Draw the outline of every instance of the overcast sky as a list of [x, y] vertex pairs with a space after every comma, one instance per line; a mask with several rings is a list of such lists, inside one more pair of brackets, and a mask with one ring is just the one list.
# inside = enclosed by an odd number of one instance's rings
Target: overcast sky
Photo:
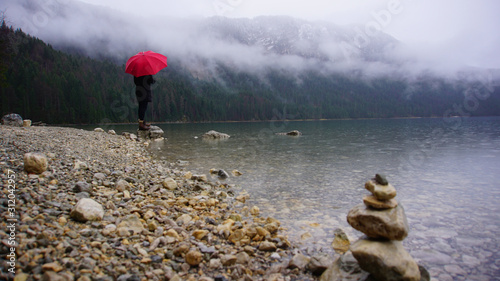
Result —
[[500, 0], [335, 0], [213, 0], [142, 0], [139, 5], [137, 1], [127, 0], [80, 0], [88, 3], [110, 7], [124, 12], [152, 17], [205, 17], [219, 15], [230, 17], [254, 17], [262, 15], [288, 15], [309, 20], [325, 20], [340, 24], [349, 24], [353, 23], [365, 25], [377, 24], [386, 32], [403, 42], [415, 47], [420, 53], [429, 55], [428, 59], [435, 57], [447, 57], [451, 60], [463, 60], [463, 63], [472, 66], [500, 68]]

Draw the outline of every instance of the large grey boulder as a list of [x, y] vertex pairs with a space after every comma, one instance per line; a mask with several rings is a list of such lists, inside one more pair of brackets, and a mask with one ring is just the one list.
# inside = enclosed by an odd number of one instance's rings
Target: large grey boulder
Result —
[[150, 139], [154, 140], [158, 139], [163, 138], [164, 132], [160, 127], [156, 126], [150, 126], [150, 129], [148, 130], [137, 130], [137, 136], [138, 134], [139, 138], [146, 139]]
[[376, 278], [376, 280], [395, 281], [419, 281], [421, 277], [419, 266], [405, 249], [400, 241], [386, 241], [374, 240], [367, 238], [359, 240], [352, 244], [350, 248], [354, 257], [355, 257], [362, 269], [368, 272]]
[[15, 113], [10, 113], [12, 114], [8, 114], [2, 117], [1, 122], [3, 125], [12, 126], [22, 127], [23, 125], [23, 119], [20, 115]]
[[150, 126], [150, 129], [148, 130], [149, 134], [149, 138], [151, 139], [155, 139], [162, 138], [164, 134], [164, 132], [160, 127], [156, 126]]

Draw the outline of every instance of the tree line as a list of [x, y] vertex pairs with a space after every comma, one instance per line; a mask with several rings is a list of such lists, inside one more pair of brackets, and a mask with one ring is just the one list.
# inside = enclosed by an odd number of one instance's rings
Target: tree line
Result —
[[[196, 79], [183, 67], [168, 67], [155, 76], [157, 82], [153, 89], [153, 101], [146, 117], [148, 121], [163, 122], [240, 121], [284, 119], [384, 118], [417, 116], [421, 117], [440, 116], [455, 104], [463, 103], [464, 91], [470, 86], [449, 83], [442, 79], [430, 77], [412, 83], [410, 92], [409, 82], [387, 77], [374, 78], [368, 81], [341, 73], [326, 75], [313, 71], [305, 71], [297, 75], [291, 75], [285, 71], [276, 69], [266, 72], [263, 79], [251, 73], [237, 71], [219, 62], [217, 70], [218, 79], [206, 80]], [[135, 122], [137, 118], [137, 107], [132, 76], [124, 73], [125, 66], [106, 59], [97, 60], [85, 56], [57, 50], [50, 45], [17, 29], [9, 28], [3, 20], [0, 30], [0, 86], [2, 114], [18, 113], [25, 118], [52, 124], [73, 124], [122, 123]], [[496, 92], [481, 107], [474, 111], [473, 115], [499, 115], [500, 95]], [[169, 60], [169, 65], [176, 64], [175, 60]]]

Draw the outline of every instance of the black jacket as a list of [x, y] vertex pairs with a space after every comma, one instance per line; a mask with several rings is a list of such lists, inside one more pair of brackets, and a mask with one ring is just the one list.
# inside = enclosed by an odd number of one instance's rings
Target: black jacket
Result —
[[152, 94], [151, 85], [155, 83], [156, 81], [154, 80], [152, 75], [148, 75], [144, 76], [134, 77], [134, 82], [136, 86], [136, 95], [138, 102], [144, 101], [151, 102], [152, 100]]

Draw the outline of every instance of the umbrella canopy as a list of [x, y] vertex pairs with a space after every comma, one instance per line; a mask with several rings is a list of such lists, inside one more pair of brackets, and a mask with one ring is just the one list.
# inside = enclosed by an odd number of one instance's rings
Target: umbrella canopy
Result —
[[136, 77], [147, 75], [153, 75], [159, 72], [163, 68], [167, 67], [167, 57], [161, 54], [150, 51], [140, 52], [127, 60], [125, 72], [133, 75]]

